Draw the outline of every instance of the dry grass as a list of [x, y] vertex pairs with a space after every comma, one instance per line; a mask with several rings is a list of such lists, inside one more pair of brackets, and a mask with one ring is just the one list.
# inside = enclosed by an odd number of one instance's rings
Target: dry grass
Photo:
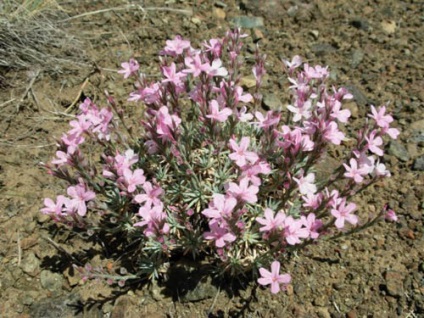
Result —
[[64, 24], [58, 22], [68, 17], [66, 13], [55, 0], [3, 0], [0, 4], [0, 67], [7, 70], [12, 69], [40, 69], [44, 71], [61, 73], [65, 70], [74, 69], [78, 68], [83, 65], [84, 57], [83, 44], [63, 28]]

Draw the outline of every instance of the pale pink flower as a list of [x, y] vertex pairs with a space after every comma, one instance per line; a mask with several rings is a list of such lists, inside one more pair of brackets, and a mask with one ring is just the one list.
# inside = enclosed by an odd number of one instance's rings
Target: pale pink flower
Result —
[[329, 76], [328, 67], [325, 67], [325, 68], [319, 65], [318, 65], [314, 67], [309, 66], [309, 64], [304, 64], [304, 72], [305, 76], [309, 79], [324, 79]]
[[228, 74], [228, 72], [226, 68], [222, 66], [222, 61], [219, 59], [215, 59], [207, 70], [204, 71], [210, 76], [227, 76]]
[[335, 118], [341, 122], [344, 123], [346, 123], [351, 115], [351, 112], [347, 109], [342, 110], [341, 107], [341, 102], [337, 100], [334, 100], [333, 103], [330, 116], [333, 118]]
[[302, 196], [302, 198], [304, 202], [303, 206], [309, 208], [316, 210], [320, 205], [322, 201], [323, 196], [322, 193], [315, 194], [311, 193], [309, 193], [304, 196]]
[[318, 230], [322, 227], [323, 223], [321, 220], [317, 220], [315, 215], [314, 213], [310, 213], [307, 217], [303, 216], [301, 216], [301, 221], [302, 219], [303, 224], [309, 232], [309, 235], [311, 239], [316, 239], [320, 236]]
[[181, 35], [177, 35], [173, 40], [168, 40], [167, 39], [165, 48], [160, 53], [160, 54], [172, 56], [174, 57], [178, 55], [181, 55], [184, 51], [185, 50], [190, 48], [190, 41], [182, 39]]
[[344, 198], [337, 207], [337, 208], [338, 209], [334, 208], [331, 210], [331, 214], [336, 218], [336, 220], [335, 224], [338, 229], [342, 229], [345, 225], [345, 221], [349, 222], [350, 224], [354, 225], [358, 223], [358, 218], [355, 214], [350, 214], [356, 209], [356, 205], [353, 203], [349, 203], [346, 207], [346, 201]]
[[236, 86], [234, 93], [234, 100], [235, 104], [240, 103], [238, 102], [248, 103], [252, 101], [253, 99], [252, 95], [248, 93], [244, 94], [243, 93], [243, 88], [240, 86]]
[[56, 158], [54, 158], [51, 162], [51, 163], [60, 167], [60, 166], [71, 163], [71, 155], [62, 151], [56, 151]]
[[375, 174], [378, 176], [390, 177], [391, 175], [390, 171], [387, 170], [385, 165], [383, 163], [377, 162], [375, 166]]
[[230, 182], [228, 188], [227, 192], [232, 196], [237, 199], [241, 201], [249, 203], [253, 203], [257, 202], [257, 195], [256, 195], [259, 191], [258, 187], [253, 185], [249, 186], [249, 181], [247, 178], [243, 178], [238, 185], [236, 183]]
[[264, 286], [271, 285], [271, 293], [275, 294], [280, 291], [280, 285], [283, 285], [283, 290], [291, 281], [291, 276], [288, 274], [280, 274], [280, 264], [277, 260], [271, 263], [271, 271], [269, 271], [264, 268], [260, 268], [259, 271], [262, 277], [257, 280], [259, 284]]
[[210, 66], [208, 62], [202, 63], [201, 57], [200, 54], [195, 54], [194, 57], [186, 57], [185, 60], [185, 64], [188, 68], [183, 70], [182, 72], [186, 74], [190, 74], [191, 73], [194, 77], [198, 77], [201, 73], [201, 72], [205, 72], [209, 70]]
[[261, 112], [255, 112], [255, 116], [257, 120], [259, 121], [254, 123], [258, 127], [263, 129], [267, 129], [277, 125], [280, 121], [281, 114], [277, 114], [272, 111], [268, 111], [265, 118]]
[[210, 230], [209, 232], [205, 232], [203, 235], [206, 240], [214, 240], [215, 242], [215, 246], [218, 248], [222, 248], [228, 243], [234, 242], [236, 240], [236, 236], [232, 233], [226, 228], [222, 227], [219, 226], [217, 222], [213, 221], [209, 223]]
[[291, 59], [293, 60], [290, 61], [282, 59], [284, 60], [282, 60], [286, 67], [288, 67], [289, 72], [291, 73], [291, 72], [302, 64], [302, 58], [300, 56], [296, 55]]
[[208, 208], [202, 211], [202, 214], [209, 218], [214, 219], [223, 219], [231, 217], [233, 210], [237, 204], [237, 200], [232, 197], [227, 197], [222, 194], [213, 194], [213, 201]]
[[305, 101], [302, 105], [295, 105], [297, 106], [289, 105], [288, 104], [287, 109], [293, 113], [294, 113], [293, 122], [297, 122], [301, 120], [302, 118], [306, 119], [310, 118], [312, 114], [310, 110], [312, 106], [312, 104], [310, 100]]
[[267, 207], [264, 211], [264, 217], [266, 218], [258, 217], [257, 216], [256, 221], [262, 225], [264, 225], [258, 230], [261, 232], [266, 232], [264, 231], [270, 232], [276, 230], [280, 230], [284, 225], [285, 217], [286, 217], [284, 213], [277, 212], [274, 217], [274, 211], [268, 208]]
[[149, 182], [145, 182], [142, 186], [143, 189], [145, 193], [137, 194], [134, 198], [135, 202], [140, 204], [144, 202], [144, 206], [149, 207], [153, 206], [154, 205], [160, 205], [162, 201], [158, 198], [163, 194], [163, 189], [159, 186], [154, 186]]
[[208, 52], [211, 52], [214, 57], [216, 58], [220, 58], [222, 54], [222, 40], [218, 39], [210, 39], [209, 42], [209, 44], [206, 42], [203, 43], [203, 46], [207, 49], [204, 51]]
[[397, 138], [400, 133], [399, 129], [386, 127], [381, 129], [382, 134], [386, 134], [390, 136], [393, 139], [397, 139]]
[[241, 111], [236, 111], [236, 116], [240, 122], [247, 122], [251, 120], [252, 120], [253, 116], [252, 114], [247, 112], [247, 108], [246, 106], [242, 106], [240, 110]]
[[170, 225], [166, 222], [167, 220], [167, 214], [163, 210], [163, 203], [152, 207], [144, 206], [140, 208], [138, 213], [143, 219], [143, 220], [134, 224], [135, 227], [141, 227], [146, 226], [143, 232], [147, 237], [160, 236], [169, 233], [170, 229]]
[[368, 117], [373, 118], [379, 127], [384, 128], [388, 128], [393, 120], [393, 117], [390, 115], [385, 115], [386, 109], [387, 108], [383, 105], [377, 110], [372, 104], [371, 106], [371, 110], [372, 114], [368, 114]]
[[392, 221], [394, 222], [398, 222], [398, 218], [394, 210], [390, 209], [388, 209], [384, 216], [386, 220]]
[[248, 161], [252, 163], [255, 163], [259, 158], [257, 154], [257, 153], [251, 151], [247, 151], [248, 147], [249, 147], [250, 139], [249, 137], [242, 137], [241, 142], [240, 140], [240, 145], [237, 144], [234, 138], [230, 139], [229, 144], [230, 142], [230, 147], [234, 152], [229, 155], [229, 158], [234, 161], [239, 167], [243, 167]]
[[68, 187], [67, 192], [67, 193], [71, 198], [71, 205], [73, 209], [74, 210], [81, 216], [85, 216], [87, 209], [86, 202], [93, 200], [96, 196], [94, 192], [88, 189], [87, 188], [85, 184], [77, 184], [76, 186], [72, 186]]
[[69, 199], [62, 195], [58, 195], [55, 203], [51, 198], [45, 198], [44, 201], [44, 205], [45, 207], [40, 210], [43, 214], [46, 214], [54, 216], [59, 216], [66, 215], [66, 213], [63, 213], [64, 206], [70, 205], [69, 204]]
[[301, 238], [305, 238], [309, 237], [309, 231], [308, 229], [303, 227], [304, 223], [301, 219], [297, 220], [290, 216], [289, 216], [285, 218], [284, 223], [284, 232], [283, 234], [286, 240], [289, 245], [293, 245], [301, 243]]
[[299, 190], [302, 195], [314, 194], [317, 190], [315, 183], [314, 185], [315, 178], [315, 174], [313, 173], [309, 173], [306, 177], [302, 175], [298, 178], [293, 177], [293, 179], [298, 185]]
[[125, 62], [121, 64], [121, 66], [123, 69], [118, 71], [118, 73], [123, 74], [125, 79], [129, 78], [131, 75], [136, 74], [139, 68], [139, 64], [138, 63], [135, 59], [132, 58], [128, 61], [130, 62]]
[[345, 135], [339, 130], [337, 125], [336, 122], [332, 121], [326, 124], [324, 129], [323, 134], [324, 139], [336, 145], [340, 145], [342, 143], [340, 142], [344, 140]]
[[225, 122], [232, 113], [232, 111], [230, 108], [226, 107], [221, 110], [220, 109], [218, 102], [215, 100], [211, 100], [209, 104], [209, 106], [210, 114], [205, 117], [212, 119], [210, 120], [221, 122]]
[[146, 179], [144, 175], [144, 171], [141, 169], [137, 169], [133, 171], [129, 170], [131, 169], [127, 169], [123, 171], [123, 179], [129, 193], [131, 193], [135, 191], [138, 185], [140, 185], [144, 184]]
[[367, 146], [369, 150], [379, 156], [383, 156], [384, 153], [382, 149], [379, 148], [379, 146], [383, 145], [383, 141], [381, 137], [379, 136], [376, 137], [377, 131], [375, 130], [373, 130], [370, 134], [369, 136], [365, 136], [365, 138], [367, 142]]
[[162, 83], [171, 82], [175, 85], [177, 86], [181, 84], [182, 84], [181, 79], [182, 78], [186, 76], [186, 74], [179, 72], [176, 71], [176, 67], [175, 63], [170, 63], [172, 64], [168, 67], [166, 66], [162, 66], [162, 72], [164, 76], [166, 78], [162, 80]]
[[363, 176], [368, 174], [367, 173], [367, 169], [359, 168], [358, 167], [357, 161], [353, 158], [351, 158], [349, 162], [350, 162], [350, 166], [346, 165], [348, 164], [343, 164], [344, 168], [345, 166], [346, 171], [343, 175], [348, 178], [352, 178], [356, 183], [361, 183], [363, 180]]
[[84, 143], [85, 139], [83, 136], [76, 134], [63, 134], [62, 138], [61, 139], [63, 142], [67, 147], [67, 153], [70, 155], [74, 154], [77, 150], [80, 144]]

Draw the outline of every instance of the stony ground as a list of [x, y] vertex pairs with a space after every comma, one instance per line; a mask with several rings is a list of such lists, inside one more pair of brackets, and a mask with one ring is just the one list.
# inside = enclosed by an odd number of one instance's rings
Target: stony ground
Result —
[[[55, 72], [38, 65], [22, 71], [1, 68], [0, 118], [0, 317], [206, 317], [418, 317], [424, 317], [424, 244], [423, 240], [424, 172], [424, 5], [422, 1], [379, 0], [371, 1], [302, 1], [268, 0], [215, 1], [199, 0], [144, 1], [141, 10], [138, 1], [83, 1], [63, 3], [62, 8], [70, 16], [81, 15], [62, 24], [64, 28], [83, 44], [85, 66]], [[167, 297], [175, 286], [154, 286], [122, 291], [94, 281], [81, 286], [70, 268], [72, 262], [67, 253], [77, 253], [91, 248], [82, 241], [73, 240], [71, 245], [65, 232], [52, 233], [51, 223], [39, 213], [43, 197], [59, 192], [61, 187], [40, 168], [39, 163], [49, 161], [54, 150], [55, 138], [67, 129], [68, 115], [75, 112], [71, 105], [83, 95], [101, 99], [104, 89], [124, 101], [129, 89], [116, 73], [120, 63], [133, 56], [138, 60], [147, 74], [153, 74], [158, 52], [169, 38], [179, 34], [198, 44], [211, 37], [222, 36], [227, 29], [235, 25], [240, 26], [257, 41], [268, 56], [266, 67], [271, 79], [282, 78], [280, 59], [300, 55], [313, 64], [329, 65], [334, 81], [349, 88], [356, 100], [349, 106], [357, 119], [365, 115], [370, 104], [387, 103], [402, 134], [399, 139], [390, 143], [384, 159], [392, 173], [392, 178], [365, 192], [360, 203], [365, 214], [374, 212], [386, 202], [400, 215], [398, 224], [382, 223], [361, 233], [337, 241], [320, 243], [299, 254], [287, 267], [294, 279], [286, 294], [271, 296], [268, 291], [258, 290], [255, 297], [251, 297], [251, 288], [231, 292], [227, 286], [212, 286], [208, 280], [181, 297]], [[268, 83], [264, 106], [271, 108], [285, 105], [287, 89], [277, 81]]]

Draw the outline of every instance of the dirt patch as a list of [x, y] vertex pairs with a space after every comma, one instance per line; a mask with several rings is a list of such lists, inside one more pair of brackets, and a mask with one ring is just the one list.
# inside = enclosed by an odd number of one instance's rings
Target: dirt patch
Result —
[[[100, 317], [228, 317], [424, 317], [424, 244], [423, 240], [424, 168], [424, 66], [424, 6], [418, 1], [375, 1], [355, 2], [342, 0], [323, 2], [242, 0], [226, 3], [218, 1], [144, 1], [142, 9], [134, 2], [127, 4], [112, 0], [107, 2], [79, 1], [77, 5], [61, 4], [68, 16], [79, 16], [68, 21], [65, 27], [84, 41], [89, 63], [84, 67], [60, 74], [29, 67], [24, 72], [9, 68], [2, 70], [0, 98], [0, 255], [1, 317]], [[375, 213], [386, 201], [399, 214], [399, 224], [382, 223], [359, 234], [333, 242], [322, 242], [305, 250], [286, 266], [294, 279], [286, 294], [271, 296], [267, 290], [253, 288], [253, 284], [214, 283], [200, 278], [194, 283], [186, 282], [191, 296], [175, 294], [176, 285], [183, 283], [146, 286], [108, 287], [101, 281], [90, 281], [82, 285], [70, 264], [98, 247], [95, 242], [90, 246], [64, 232], [52, 232], [50, 222], [39, 213], [43, 197], [56, 195], [62, 187], [39, 167], [39, 162], [48, 162], [54, 150], [55, 140], [67, 127], [67, 121], [75, 112], [75, 106], [85, 95], [104, 104], [103, 90], [107, 90], [125, 105], [130, 113], [138, 113], [134, 106], [124, 102], [130, 89], [116, 72], [122, 62], [135, 56], [146, 74], [156, 77], [157, 53], [168, 39], [180, 34], [197, 44], [211, 37], [221, 36], [234, 23], [243, 24], [245, 30], [268, 56], [266, 67], [271, 78], [283, 78], [279, 59], [300, 55], [313, 64], [330, 65], [332, 79], [338, 84], [347, 86], [356, 98], [350, 107], [354, 116], [361, 118], [366, 114], [369, 105], [390, 102], [388, 107], [402, 133], [399, 139], [389, 145], [384, 159], [393, 177], [363, 193], [361, 200], [362, 213]], [[270, 82], [268, 86], [267, 107], [279, 107], [278, 99], [283, 106], [288, 97], [284, 82]], [[99, 265], [108, 266], [108, 260], [90, 255]], [[192, 296], [195, 289], [199, 289], [197, 296]]]

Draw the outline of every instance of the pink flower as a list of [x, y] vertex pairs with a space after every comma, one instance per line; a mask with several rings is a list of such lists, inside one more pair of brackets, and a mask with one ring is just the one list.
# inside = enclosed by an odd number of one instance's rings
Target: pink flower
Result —
[[303, 216], [301, 216], [301, 221], [302, 219], [303, 224], [309, 232], [309, 235], [311, 239], [316, 239], [320, 236], [318, 230], [322, 227], [323, 223], [321, 220], [316, 220], [316, 217], [314, 213], [310, 213], [307, 217]]
[[221, 110], [218, 108], [220, 108], [218, 102], [215, 100], [211, 100], [209, 104], [210, 114], [205, 116], [208, 118], [212, 119], [213, 121], [224, 122], [225, 122], [232, 113], [232, 111], [230, 108], [226, 107]]
[[302, 64], [302, 58], [299, 56], [297, 55], [293, 57], [291, 61], [285, 60], [284, 59], [282, 60], [286, 67], [288, 67], [290, 73], [293, 72], [294, 69], [298, 67]]
[[381, 134], [386, 134], [390, 136], [393, 139], [397, 139], [397, 138], [400, 133], [400, 131], [398, 129], [394, 128], [384, 127], [386, 128], [382, 128], [381, 132], [383, 133]]
[[141, 169], [137, 169], [134, 171], [129, 170], [131, 169], [125, 169], [123, 173], [123, 179], [129, 193], [131, 193], [135, 191], [137, 186], [140, 185], [144, 184], [146, 179], [144, 175], [144, 171]]
[[242, 122], [246, 122], [250, 121], [253, 117], [253, 115], [247, 112], [247, 108], [246, 106], [242, 106], [240, 110], [241, 111], [236, 111], [236, 115], [239, 121]]
[[44, 198], [44, 203], [45, 207], [40, 210], [43, 214], [53, 215], [52, 216], [52, 217], [56, 216], [60, 216], [64, 215], [63, 210], [64, 206], [70, 205], [69, 204], [69, 199], [62, 195], [59, 195], [56, 202], [49, 198]]
[[181, 84], [182, 84], [181, 79], [181, 78], [186, 76], [186, 74], [179, 72], [176, 71], [176, 67], [175, 63], [172, 63], [169, 67], [165, 66], [162, 67], [162, 72], [165, 78], [167, 79], [163, 79], [162, 82], [162, 83], [171, 82], [175, 85], [177, 86]]
[[391, 175], [390, 171], [387, 170], [385, 165], [383, 163], [377, 162], [375, 166], [375, 174], [378, 176], [390, 177]]
[[332, 121], [325, 125], [325, 127], [323, 131], [323, 135], [324, 139], [336, 145], [340, 145], [344, 138], [345, 137], [343, 133], [339, 130], [336, 122]]
[[350, 161], [350, 166], [346, 165], [348, 164], [343, 164], [346, 170], [346, 173], [344, 173], [344, 176], [348, 178], [353, 178], [356, 183], [360, 183], [363, 181], [363, 177], [362, 176], [367, 174], [367, 170], [362, 168], [358, 168], [358, 166], [357, 161], [353, 158], [351, 158]]
[[398, 222], [398, 218], [394, 210], [390, 209], [388, 209], [384, 216], [386, 220], [392, 221], [394, 222]]
[[280, 274], [280, 264], [278, 261], [274, 261], [271, 265], [271, 271], [269, 271], [264, 268], [260, 268], [259, 271], [262, 277], [258, 279], [258, 283], [261, 285], [265, 286], [267, 285], [271, 285], [271, 293], [275, 294], [279, 292], [280, 290], [280, 286], [282, 283], [283, 287], [283, 290], [291, 281], [291, 276], [288, 274]]
[[215, 246], [219, 248], [220, 248], [224, 247], [227, 243], [226, 242], [230, 243], [236, 240], [236, 236], [232, 233], [226, 228], [222, 227], [219, 226], [217, 222], [212, 221], [210, 222], [209, 223], [210, 230], [209, 232], [205, 232], [203, 236], [207, 240], [214, 240], [215, 242]]
[[260, 232], [264, 232], [266, 231], [270, 232], [272, 231], [281, 229], [284, 225], [285, 217], [286, 217], [284, 213], [277, 212], [277, 213], [274, 217], [274, 211], [268, 208], [266, 208], [264, 212], [264, 214], [265, 218], [259, 217], [256, 218], [256, 221], [262, 225], [264, 226], [259, 229]]
[[285, 222], [284, 234], [283, 234], [288, 244], [293, 245], [301, 243], [300, 237], [301, 238], [305, 238], [309, 237], [309, 231], [308, 229], [303, 227], [304, 223], [301, 219], [297, 220], [290, 216], [289, 216], [285, 218]]
[[71, 155], [75, 153], [77, 150], [80, 144], [84, 143], [85, 139], [85, 138], [80, 135], [76, 134], [63, 134], [62, 138], [61, 139], [63, 142], [67, 147], [67, 153]]
[[236, 183], [230, 182], [227, 192], [235, 198], [248, 203], [254, 203], [258, 200], [256, 195], [259, 191], [258, 187], [253, 185], [249, 186], [249, 181], [247, 178], [243, 178], [238, 186]]
[[143, 189], [145, 193], [139, 194], [137, 194], [134, 198], [135, 202], [140, 204], [144, 202], [144, 206], [149, 207], [161, 204], [161, 200], [159, 198], [163, 193], [163, 189], [159, 186], [154, 186], [149, 182], [145, 182], [142, 186]]
[[236, 86], [234, 94], [234, 100], [235, 104], [236, 104], [240, 102], [247, 103], [251, 102], [253, 98], [252, 95], [248, 93], [244, 94], [243, 93], [243, 88], [240, 86]]
[[185, 60], [185, 64], [188, 68], [189, 69], [185, 69], [181, 72], [187, 74], [191, 73], [194, 77], [198, 77], [201, 73], [207, 71], [210, 67], [209, 63], [202, 63], [201, 57], [200, 54], [195, 54], [194, 57], [186, 57]]
[[227, 197], [221, 194], [213, 194], [213, 201], [208, 208], [202, 211], [202, 214], [209, 218], [214, 219], [223, 219], [231, 217], [233, 210], [237, 204], [237, 200], [232, 197]]
[[83, 134], [84, 133], [89, 130], [89, 129], [92, 124], [90, 120], [88, 119], [86, 115], [82, 114], [78, 116], [77, 117], [78, 120], [72, 120], [69, 124], [69, 125], [74, 128], [72, 129], [67, 133], [72, 134], [74, 134], [78, 136]]
[[336, 210], [335, 208], [331, 210], [331, 214], [336, 218], [336, 220], [335, 224], [338, 229], [342, 229], [345, 225], [345, 221], [349, 222], [350, 224], [354, 225], [358, 223], [358, 218], [355, 214], [350, 214], [356, 209], [356, 205], [353, 203], [349, 203], [346, 207], [346, 201], [344, 198], [340, 203]]
[[209, 45], [207, 42], [204, 42], [203, 44], [206, 49], [205, 51], [207, 52], [211, 52], [214, 57], [216, 58], [220, 58], [222, 54], [222, 41], [219, 39], [210, 39], [209, 41]]
[[51, 163], [60, 167], [61, 166], [67, 164], [71, 164], [71, 155], [62, 151], [57, 151], [56, 154], [56, 158], [54, 158], [51, 162]]
[[390, 115], [385, 115], [386, 110], [386, 106], [382, 106], [377, 110], [372, 104], [371, 106], [371, 110], [372, 114], [368, 114], [368, 117], [373, 118], [376, 122], [379, 127], [384, 128], [388, 128], [393, 120], [393, 117]]
[[331, 103], [333, 104], [331, 111], [331, 117], [336, 119], [343, 123], [346, 123], [351, 115], [351, 112], [347, 109], [341, 110], [341, 102], [337, 100], [335, 100]]
[[310, 110], [312, 106], [312, 104], [310, 100], [308, 100], [302, 104], [294, 106], [290, 105], [287, 106], [287, 109], [293, 113], [294, 113], [293, 122], [295, 122], [299, 121], [303, 118], [307, 119], [311, 117], [311, 115], [312, 115]]
[[176, 115], [169, 115], [169, 111], [167, 106], [162, 106], [156, 114], [156, 126], [157, 124], [156, 132], [160, 137], [162, 139], [166, 141], [175, 141], [173, 133], [180, 124], [182, 120]]
[[215, 59], [207, 70], [204, 71], [210, 76], [227, 76], [228, 74], [228, 72], [226, 68], [222, 66], [222, 61], [219, 59]]
[[369, 150], [379, 156], [383, 156], [384, 153], [382, 149], [379, 148], [379, 146], [383, 145], [383, 141], [381, 137], [379, 136], [375, 137], [377, 133], [376, 129], [375, 131], [374, 129], [370, 134], [369, 136], [365, 136], [365, 138], [367, 141], [367, 146]]
[[305, 178], [302, 174], [302, 176], [298, 178], [293, 177], [293, 179], [298, 185], [300, 193], [304, 195], [313, 194], [317, 191], [316, 185], [314, 184], [315, 178], [315, 174], [313, 173], [309, 173]]
[[175, 56], [180, 55], [185, 51], [183, 50], [190, 48], [190, 41], [186, 40], [183, 40], [181, 36], [177, 35], [173, 40], [168, 40], [167, 39], [165, 48], [160, 53], [160, 54], [167, 55], [175, 57]]
[[322, 197], [322, 193], [315, 194], [309, 193], [305, 196], [302, 196], [303, 201], [306, 202], [302, 205], [305, 207], [310, 208], [314, 210], [318, 208], [320, 205], [322, 201], [323, 195]]
[[309, 79], [324, 79], [329, 76], [328, 67], [323, 68], [322, 66], [318, 65], [314, 67], [309, 66], [309, 64], [305, 64], [304, 67], [304, 72], [305, 76]]
[[128, 61], [130, 62], [125, 62], [121, 64], [121, 65], [123, 69], [118, 71], [118, 73], [123, 74], [124, 74], [124, 78], [126, 79], [137, 72], [139, 68], [139, 64], [138, 63], [135, 59], [132, 58]]
[[67, 192], [67, 193], [71, 198], [71, 205], [74, 211], [75, 210], [81, 216], [85, 216], [85, 215], [87, 211], [86, 202], [93, 200], [96, 196], [94, 192], [90, 190], [87, 189], [85, 184], [79, 184], [77, 185], [68, 187]]
[[259, 121], [254, 123], [260, 128], [265, 129], [266, 129], [270, 128], [276, 125], [280, 122], [280, 114], [276, 114], [272, 111], [268, 111], [265, 118], [261, 112], [255, 112], [255, 116], [258, 120]]
[[248, 137], [242, 137], [241, 142], [240, 140], [240, 145], [237, 144], [234, 138], [230, 139], [229, 144], [230, 142], [230, 147], [234, 152], [229, 155], [229, 158], [234, 161], [239, 167], [243, 167], [247, 162], [248, 161], [252, 163], [254, 163], [258, 160], [258, 156], [255, 152], [247, 151], [248, 146], [249, 148], [250, 138]]
[[140, 208], [138, 213], [143, 219], [143, 221], [138, 222], [134, 224], [135, 227], [139, 227], [148, 226], [142, 231], [147, 237], [158, 236], [169, 233], [170, 227], [168, 223], [166, 222], [167, 218], [167, 214], [163, 210], [163, 203], [152, 207], [144, 206]]
[[262, 182], [260, 177], [258, 177], [259, 174], [263, 174], [268, 175], [271, 171], [271, 169], [268, 163], [264, 161], [258, 161], [254, 164], [247, 164], [241, 168], [242, 172], [241, 177], [246, 178], [254, 185], [256, 186], [260, 186]]

